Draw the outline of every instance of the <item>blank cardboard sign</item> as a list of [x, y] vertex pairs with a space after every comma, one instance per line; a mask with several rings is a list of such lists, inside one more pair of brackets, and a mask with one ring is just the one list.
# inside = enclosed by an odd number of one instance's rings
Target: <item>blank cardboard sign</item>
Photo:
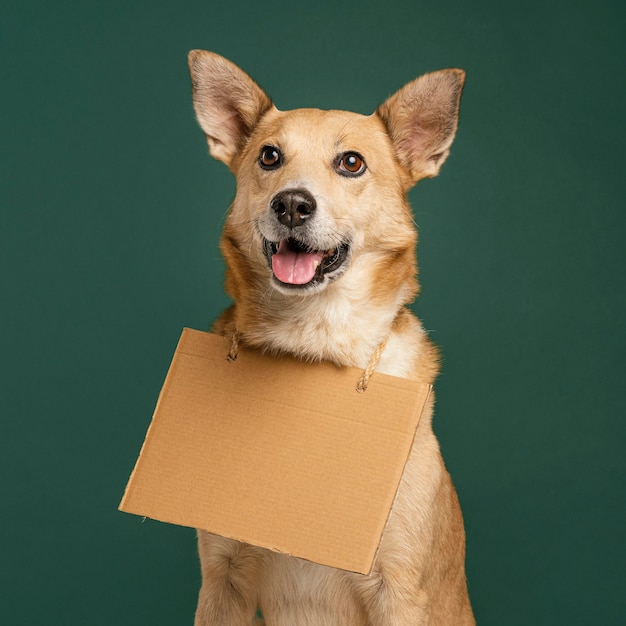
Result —
[[192, 527], [342, 569], [368, 574], [371, 569], [430, 388], [417, 382], [375, 373], [363, 394], [354, 390], [362, 371], [326, 363], [310, 364], [287, 357], [274, 357], [241, 347], [236, 362], [226, 360], [230, 345], [226, 338], [185, 328], [179, 342], [144, 443], [119, 509], [166, 522]]

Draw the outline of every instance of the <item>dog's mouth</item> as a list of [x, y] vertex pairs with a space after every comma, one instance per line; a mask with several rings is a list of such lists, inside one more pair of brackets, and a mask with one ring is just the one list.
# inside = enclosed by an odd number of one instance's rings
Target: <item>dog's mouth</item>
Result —
[[350, 248], [349, 244], [345, 242], [334, 248], [326, 250], [314, 250], [294, 238], [287, 238], [275, 243], [264, 239], [264, 251], [276, 281], [285, 287], [301, 289], [320, 284], [327, 278], [335, 278], [340, 274], [339, 270], [343, 269], [349, 256]]

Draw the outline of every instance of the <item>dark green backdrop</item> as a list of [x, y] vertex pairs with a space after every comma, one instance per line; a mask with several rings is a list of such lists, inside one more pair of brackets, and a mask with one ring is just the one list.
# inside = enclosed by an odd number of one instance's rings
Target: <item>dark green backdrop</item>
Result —
[[468, 71], [460, 129], [451, 157], [438, 179], [423, 182], [410, 194], [420, 231], [422, 295], [414, 306], [446, 357], [437, 391], [436, 429], [463, 505], [467, 529], [469, 586], [480, 625], [621, 625], [626, 618], [624, 526], [625, 227], [624, 202], [624, 6], [622, 2], [535, 1], [299, 3], [291, 2], [57, 2], [8, 0], [0, 7], [0, 299], [1, 399], [0, 622], [13, 625], [105, 626], [191, 624], [199, 579], [193, 530], [142, 520], [116, 511], [182, 326], [205, 329], [227, 301], [223, 294], [217, 236], [235, 186], [227, 168], [211, 160], [192, 112], [185, 54], [201, 46], [233, 59], [266, 87], [280, 107], [314, 106], [371, 112], [386, 96], [419, 73], [457, 65]]

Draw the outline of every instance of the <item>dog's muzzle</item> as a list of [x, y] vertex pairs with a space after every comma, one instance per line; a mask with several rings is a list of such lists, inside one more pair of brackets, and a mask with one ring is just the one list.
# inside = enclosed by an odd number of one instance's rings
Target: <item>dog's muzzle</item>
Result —
[[317, 204], [313, 196], [305, 189], [286, 189], [277, 193], [270, 202], [270, 212], [275, 220], [273, 229], [276, 233], [276, 241], [263, 237], [263, 248], [275, 281], [281, 287], [297, 289], [306, 289], [336, 279], [346, 267], [350, 252], [350, 244], [346, 241], [339, 244], [333, 243], [331, 248], [319, 249], [319, 233], [315, 240], [311, 235], [316, 225]]

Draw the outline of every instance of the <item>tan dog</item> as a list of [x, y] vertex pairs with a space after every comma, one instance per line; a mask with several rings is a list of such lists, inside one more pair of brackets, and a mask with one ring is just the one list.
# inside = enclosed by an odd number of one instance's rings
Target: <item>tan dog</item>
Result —
[[[380, 344], [388, 339], [376, 370], [432, 384], [438, 372], [438, 353], [407, 306], [417, 294], [415, 248], [417, 235], [405, 193], [421, 178], [435, 176], [448, 155], [456, 130], [464, 72], [454, 68], [424, 75], [395, 93], [371, 117], [343, 111], [304, 109], [281, 112], [250, 77], [224, 58], [209, 52], [192, 51], [189, 56], [195, 110], [213, 156], [226, 164], [238, 179], [236, 196], [225, 223], [221, 246], [227, 265], [226, 289], [235, 302], [216, 322], [214, 332], [239, 336], [244, 343], [262, 350], [365, 368]], [[365, 576], [329, 568], [198, 531], [203, 581], [195, 621], [196, 626], [250, 626], [259, 606], [269, 626], [397, 626], [474, 624], [464, 573], [465, 537], [459, 502], [431, 427], [432, 399], [422, 418], [372, 574]]]

